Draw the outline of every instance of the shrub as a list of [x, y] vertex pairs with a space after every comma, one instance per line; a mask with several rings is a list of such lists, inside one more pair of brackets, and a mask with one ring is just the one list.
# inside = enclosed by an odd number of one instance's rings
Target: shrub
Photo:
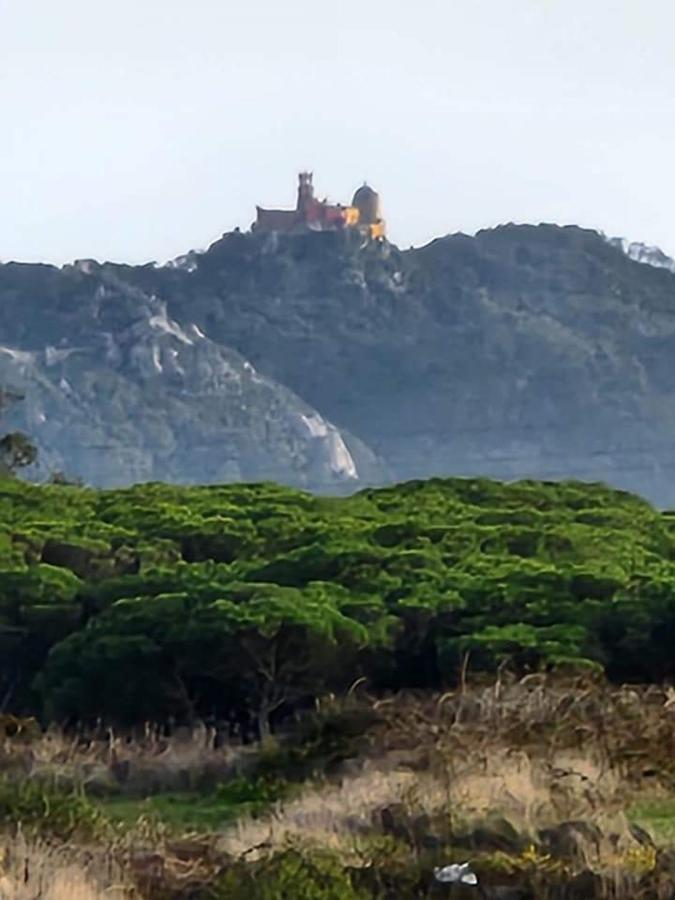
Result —
[[93, 836], [104, 829], [106, 823], [102, 814], [87, 798], [82, 791], [64, 788], [54, 784], [47, 784], [35, 779], [15, 780], [4, 776], [0, 781], [0, 826], [21, 826], [23, 830], [68, 840], [76, 835], [84, 838]]
[[254, 864], [239, 863], [229, 870], [214, 889], [212, 897], [224, 900], [368, 900], [370, 893], [356, 887], [349, 871], [340, 860], [329, 852], [306, 848], [290, 847]]

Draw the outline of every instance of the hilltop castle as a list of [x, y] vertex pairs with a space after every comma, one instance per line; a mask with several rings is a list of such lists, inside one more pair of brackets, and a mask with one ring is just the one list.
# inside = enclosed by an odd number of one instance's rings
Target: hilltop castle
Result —
[[292, 210], [273, 210], [257, 207], [257, 218], [251, 229], [257, 232], [335, 231], [347, 228], [357, 230], [375, 239], [384, 238], [386, 231], [385, 223], [381, 216], [380, 201], [379, 195], [366, 183], [355, 192], [351, 205], [347, 206], [329, 204], [327, 200], [319, 200], [314, 196], [313, 177], [312, 172], [300, 172], [296, 209]]

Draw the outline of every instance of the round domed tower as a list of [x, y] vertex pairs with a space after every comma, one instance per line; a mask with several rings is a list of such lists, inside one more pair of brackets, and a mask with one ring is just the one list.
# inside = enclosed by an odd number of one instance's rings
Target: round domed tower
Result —
[[359, 224], [372, 225], [381, 222], [381, 207], [379, 194], [365, 183], [355, 192], [352, 202], [352, 206], [356, 207], [359, 211]]

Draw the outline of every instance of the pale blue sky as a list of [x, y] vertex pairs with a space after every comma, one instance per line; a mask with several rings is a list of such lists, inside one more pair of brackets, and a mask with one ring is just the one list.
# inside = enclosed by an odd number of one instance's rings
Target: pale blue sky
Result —
[[471, 231], [505, 221], [578, 223], [661, 246], [675, 255], [675, 4], [670, 0], [317, 0], [114, 0], [0, 0], [0, 258], [62, 262], [78, 257], [138, 261], [166, 259], [208, 243], [236, 225], [249, 227], [256, 205], [292, 205], [298, 168], [311, 167], [320, 193], [344, 202], [365, 177], [381, 192], [392, 239], [405, 246], [458, 230]]

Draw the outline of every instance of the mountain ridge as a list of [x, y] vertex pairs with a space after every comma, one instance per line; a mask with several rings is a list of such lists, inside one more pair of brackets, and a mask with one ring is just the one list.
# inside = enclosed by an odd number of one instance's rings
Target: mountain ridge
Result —
[[675, 273], [631, 258], [627, 249], [595, 232], [574, 226], [506, 225], [469, 235], [449, 235], [405, 252], [390, 244], [337, 233], [288, 235], [228, 233], [205, 250], [164, 266], [132, 266], [84, 261], [60, 268], [13, 263], [0, 266], [0, 383], [22, 390], [27, 400], [13, 408], [7, 422], [36, 436], [45, 464], [101, 485], [141, 480], [212, 481], [268, 478], [315, 490], [342, 491], [389, 480], [452, 474], [604, 480], [667, 504], [675, 502], [669, 447], [675, 437], [675, 378], [668, 359], [675, 335]]

